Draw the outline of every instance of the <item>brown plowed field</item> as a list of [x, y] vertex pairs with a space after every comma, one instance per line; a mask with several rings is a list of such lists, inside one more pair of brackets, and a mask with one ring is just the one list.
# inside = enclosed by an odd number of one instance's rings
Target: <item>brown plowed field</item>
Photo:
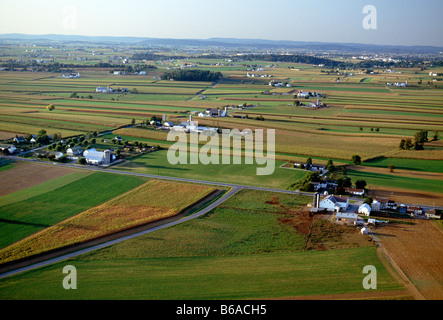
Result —
[[4, 195], [28, 188], [53, 179], [77, 171], [74, 169], [51, 166], [37, 163], [15, 162], [15, 167], [1, 172], [0, 175], [0, 179], [3, 183], [0, 184], [0, 196]]
[[375, 228], [373, 232], [376, 237], [387, 252], [389, 256], [396, 264], [411, 282], [420, 292], [425, 299], [432, 300], [443, 300], [443, 231], [433, 221], [415, 219], [413, 225], [405, 224], [390, 224]]
[[407, 203], [405, 204], [416, 203], [422, 205], [443, 206], [443, 197], [441, 193], [435, 193], [420, 191], [400, 189], [401, 188], [389, 188], [387, 189], [383, 187], [372, 186], [367, 195], [373, 198], [377, 197], [381, 197], [388, 198], [397, 202], [398, 203]]

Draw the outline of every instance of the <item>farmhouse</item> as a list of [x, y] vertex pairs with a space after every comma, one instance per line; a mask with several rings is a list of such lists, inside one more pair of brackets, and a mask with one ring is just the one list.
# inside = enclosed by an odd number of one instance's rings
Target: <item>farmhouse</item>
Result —
[[407, 213], [408, 213], [412, 215], [422, 215], [423, 213], [423, 209], [421, 207], [415, 206], [408, 206], [407, 209]]
[[113, 155], [109, 150], [103, 151], [105, 152], [100, 152], [95, 149], [89, 149], [83, 152], [83, 156], [85, 157], [87, 163], [90, 164], [98, 165], [105, 164], [109, 164], [115, 160], [115, 155]]
[[366, 216], [370, 216], [371, 211], [371, 207], [368, 204], [364, 203], [366, 204], [362, 204], [358, 209], [358, 213], [360, 214], [364, 214]]
[[223, 109], [218, 109], [208, 108], [206, 111], [207, 116], [214, 117], [228, 117], [228, 108], [226, 107]]
[[432, 218], [430, 219], [441, 219], [441, 214], [437, 214], [436, 210], [434, 209], [429, 209], [431, 210], [427, 210], [425, 211], [425, 215], [428, 219]]
[[340, 211], [348, 209], [349, 205], [349, 199], [332, 195], [330, 195], [320, 201], [319, 207], [320, 209], [329, 211], [334, 212], [340, 212]]
[[375, 201], [379, 203], [379, 210], [377, 210], [375, 211], [384, 210], [388, 208], [389, 199], [387, 198], [376, 197]]
[[108, 88], [106, 87], [97, 87], [96, 89], [96, 93], [108, 93]]
[[371, 210], [375, 212], [376, 212], [380, 211], [381, 207], [381, 203], [379, 201], [375, 200], [374, 199], [371, 205]]
[[80, 78], [80, 73], [73, 73], [66, 75], [67, 74], [63, 74], [62, 77], [63, 78], [72, 78], [70, 79]]
[[62, 159], [61, 158], [65, 155], [61, 152], [52, 152], [54, 153], [50, 153], [54, 155], [56, 160]]
[[365, 194], [365, 189], [350, 188], [346, 188], [345, 190], [348, 194], [358, 196], [364, 196]]
[[82, 154], [83, 153], [83, 149], [79, 146], [74, 147], [68, 148], [66, 152], [68, 156], [78, 156]]
[[9, 152], [7, 153], [12, 154], [16, 152], [17, 150], [15, 146], [13, 145], [0, 145], [0, 150], [3, 152]]
[[26, 141], [24, 137], [15, 137], [13, 140], [14, 142], [19, 143], [24, 143]]

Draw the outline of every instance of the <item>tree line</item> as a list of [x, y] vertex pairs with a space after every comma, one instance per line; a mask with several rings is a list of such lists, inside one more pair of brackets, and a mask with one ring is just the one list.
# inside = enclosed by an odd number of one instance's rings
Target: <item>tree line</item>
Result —
[[219, 80], [223, 78], [222, 72], [216, 72], [201, 70], [197, 70], [178, 70], [170, 72], [165, 72], [162, 79], [166, 80], [189, 81], [207, 81], [211, 82]]

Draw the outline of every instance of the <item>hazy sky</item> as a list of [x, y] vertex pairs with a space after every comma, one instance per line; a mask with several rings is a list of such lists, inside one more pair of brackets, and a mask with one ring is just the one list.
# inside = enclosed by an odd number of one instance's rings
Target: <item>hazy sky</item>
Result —
[[[43, 0], [0, 0], [0, 33], [52, 34], [153, 37], [158, 38], [182, 38], [205, 39], [214, 37], [331, 42], [407, 45], [422, 45], [443, 46], [443, 0], [273, 0], [132, 0], [120, 1], [112, 0], [61, 0], [57, 1]], [[362, 22], [368, 14], [363, 13], [363, 8], [367, 5], [372, 5], [376, 8], [376, 29], [365, 29]], [[370, 20], [373, 27], [375, 20]]]

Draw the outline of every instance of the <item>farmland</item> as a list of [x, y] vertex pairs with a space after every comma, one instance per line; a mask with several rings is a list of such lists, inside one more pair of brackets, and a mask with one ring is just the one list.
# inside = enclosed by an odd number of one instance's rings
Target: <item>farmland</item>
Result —
[[[4, 148], [0, 161], [0, 179], [8, 182], [0, 185], [0, 264], [82, 244], [175, 216], [181, 223], [57, 263], [0, 280], [0, 299], [290, 299], [314, 297], [396, 299], [415, 298], [370, 236], [359, 232], [359, 228], [337, 224], [332, 214], [309, 214], [312, 197], [299, 193], [297, 183], [310, 176], [307, 168], [294, 168], [293, 162], [334, 163], [330, 172], [355, 181], [364, 180], [370, 197], [383, 196], [409, 204], [442, 206], [443, 112], [443, 83], [428, 73], [443, 73], [443, 66], [427, 61], [401, 60], [399, 65], [337, 56], [330, 59], [337, 67], [287, 60], [296, 56], [281, 54], [281, 61], [268, 54], [202, 54], [166, 49], [156, 52], [140, 47], [78, 44], [39, 45], [32, 49], [52, 59], [37, 64], [25, 46], [2, 46], [0, 75], [0, 145], [18, 147], [14, 158]], [[252, 130], [255, 139], [259, 129], [275, 131], [275, 162], [270, 175], [258, 175], [259, 162], [268, 156], [272, 141], [265, 141], [263, 153], [253, 164], [246, 164], [245, 140], [239, 146], [215, 147], [211, 150], [228, 154], [229, 164], [223, 163], [221, 154], [212, 158], [216, 163], [172, 163], [168, 157], [170, 148], [181, 144], [167, 138], [171, 123], [178, 125], [193, 121], [200, 126], [218, 129], [214, 142], [222, 141], [223, 129]], [[427, 290], [426, 281], [440, 281], [432, 275], [422, 279], [402, 263], [410, 256], [398, 253], [401, 226], [393, 223], [378, 235], [391, 255], [416, 283], [417, 288]], [[235, 195], [199, 218], [182, 222], [180, 214], [193, 205], [196, 211], [204, 207], [222, 183], [236, 190]], [[60, 270], [69, 263], [78, 269], [81, 291], [64, 290], [60, 284]], [[362, 268], [368, 265], [377, 267], [378, 290], [369, 293], [362, 286]], [[84, 151], [91, 148], [112, 153], [116, 159], [106, 163], [87, 161]], [[208, 150], [203, 138], [193, 150], [189, 142], [183, 143], [187, 160]], [[78, 155], [66, 157], [68, 149], [82, 148]], [[430, 227], [412, 223], [405, 231]], [[434, 283], [430, 297], [439, 296], [439, 286]], [[426, 263], [415, 265], [426, 267], [433, 264], [432, 256]], [[207, 82], [192, 77], [203, 73]], [[25, 142], [13, 142], [14, 137], [25, 137]], [[255, 143], [252, 151], [260, 152], [259, 144]], [[353, 161], [354, 155], [360, 156], [361, 164]], [[201, 116], [216, 111], [218, 116]], [[184, 179], [178, 183], [165, 178]], [[262, 189], [278, 189], [280, 193]], [[408, 83], [402, 87], [393, 83]], [[250, 75], [258, 72], [267, 76]]]
[[[400, 297], [407, 297], [408, 293], [391, 276], [377, 255], [376, 249], [367, 239], [357, 246], [338, 235], [330, 242], [341, 243], [346, 247], [339, 250], [315, 251], [304, 251], [306, 236], [291, 225], [281, 222], [284, 217], [291, 217], [302, 208], [307, 198], [279, 195], [277, 199], [273, 193], [254, 191], [243, 191], [229, 200], [221, 207], [201, 218], [128, 241], [68, 261], [81, 270], [83, 287], [81, 295], [84, 299], [96, 298], [119, 299], [130, 296], [134, 299], [235, 299], [274, 298], [316, 295], [338, 295], [346, 293], [360, 294], [364, 297], [365, 293], [361, 286], [361, 267], [370, 264], [375, 265], [379, 273], [379, 297], [390, 296], [391, 292]], [[42, 270], [38, 270], [0, 282], [0, 296], [12, 298], [28, 298], [37, 297], [45, 299], [57, 298], [76, 299], [78, 294], [69, 295], [56, 287], [58, 264]], [[38, 290], [32, 290], [33, 279], [45, 279], [43, 287]], [[8, 289], [11, 285], [16, 287], [18, 294], [11, 297]], [[105, 278], [107, 282], [106, 290], [100, 285]], [[95, 272], [100, 264], [100, 273]], [[347, 230], [345, 234], [354, 232]]]

